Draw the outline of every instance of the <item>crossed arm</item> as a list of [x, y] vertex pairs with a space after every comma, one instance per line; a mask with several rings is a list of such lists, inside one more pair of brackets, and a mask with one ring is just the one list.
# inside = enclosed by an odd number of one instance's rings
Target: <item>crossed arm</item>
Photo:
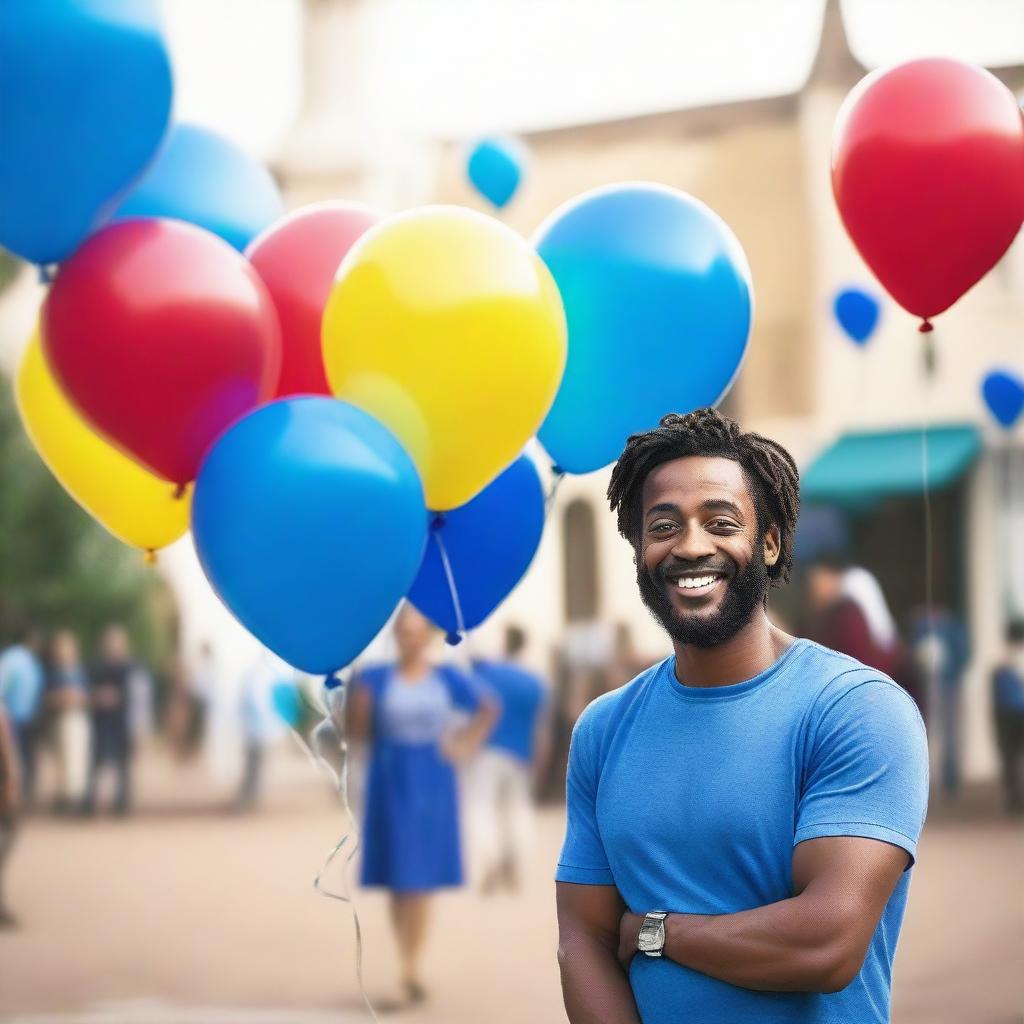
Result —
[[[889, 843], [858, 837], [827, 837], [808, 840], [795, 847], [792, 864], [794, 896], [762, 907], [724, 915], [670, 914], [666, 921], [665, 956], [682, 965], [737, 986], [762, 991], [838, 992], [858, 974], [885, 906], [909, 859], [906, 851]], [[628, 965], [636, 951], [642, 914], [627, 913], [615, 887], [558, 883], [559, 957], [565, 1005], [571, 1024], [639, 1024], [628, 979]]]

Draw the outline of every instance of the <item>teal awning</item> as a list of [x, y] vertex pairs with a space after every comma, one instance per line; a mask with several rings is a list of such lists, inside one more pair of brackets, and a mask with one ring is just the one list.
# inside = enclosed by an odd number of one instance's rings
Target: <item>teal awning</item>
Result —
[[[892, 495], [907, 495], [921, 493], [923, 478], [921, 429], [898, 431], [846, 434], [817, 457], [801, 477], [801, 497], [803, 502], [831, 502], [854, 505]], [[930, 490], [939, 490], [953, 483], [963, 475], [981, 450], [979, 429], [971, 425], [933, 426], [927, 433], [927, 473]]]

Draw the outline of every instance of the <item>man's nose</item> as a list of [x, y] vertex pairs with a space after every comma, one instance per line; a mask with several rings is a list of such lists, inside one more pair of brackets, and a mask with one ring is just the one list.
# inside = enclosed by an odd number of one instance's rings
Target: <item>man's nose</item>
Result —
[[713, 540], [703, 529], [695, 525], [684, 525], [678, 534], [671, 553], [680, 560], [694, 562], [714, 554], [716, 550]]

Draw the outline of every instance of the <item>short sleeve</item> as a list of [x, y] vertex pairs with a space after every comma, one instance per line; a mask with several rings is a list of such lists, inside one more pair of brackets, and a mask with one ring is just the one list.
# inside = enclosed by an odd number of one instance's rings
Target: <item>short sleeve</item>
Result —
[[597, 788], [600, 769], [594, 746], [592, 724], [586, 712], [574, 728], [569, 753], [566, 789], [566, 833], [555, 877], [556, 881], [592, 885], [615, 885], [598, 828], [596, 808]]
[[826, 707], [817, 723], [799, 803], [794, 843], [827, 836], [856, 836], [877, 839], [899, 846], [909, 853], [912, 866], [927, 807], [928, 783], [928, 755], [924, 724], [911, 697], [894, 683], [880, 678], [857, 684]]
[[455, 706], [461, 710], [471, 713], [479, 708], [484, 690], [484, 684], [452, 666], [448, 665], [441, 670], [440, 674]]

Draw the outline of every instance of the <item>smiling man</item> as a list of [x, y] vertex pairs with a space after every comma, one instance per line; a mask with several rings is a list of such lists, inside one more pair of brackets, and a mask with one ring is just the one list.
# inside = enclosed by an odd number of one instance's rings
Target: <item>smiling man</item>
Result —
[[563, 995], [571, 1024], [888, 1023], [891, 969], [927, 799], [927, 751], [923, 724], [911, 698], [891, 679], [841, 654], [787, 634], [770, 623], [764, 606], [768, 588], [788, 580], [799, 503], [798, 472], [788, 451], [707, 408], [684, 416], [666, 415], [657, 429], [631, 437], [612, 474], [608, 495], [621, 532], [634, 548], [640, 597], [671, 637], [675, 655], [589, 705], [574, 730], [567, 781], [567, 832], [556, 876]]

